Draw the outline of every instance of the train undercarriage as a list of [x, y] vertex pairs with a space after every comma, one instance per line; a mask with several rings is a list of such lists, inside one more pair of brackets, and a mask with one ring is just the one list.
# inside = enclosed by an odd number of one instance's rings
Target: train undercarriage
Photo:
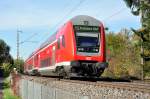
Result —
[[95, 62], [85, 61], [73, 61], [70, 66], [61, 66], [57, 67], [56, 72], [59, 76], [68, 77], [68, 78], [73, 77], [92, 77], [90, 78], [96, 77], [100, 77], [103, 72], [104, 72], [105, 68], [109, 67], [108, 66], [108, 63], [105, 62], [101, 63], [97, 62], [93, 61]]

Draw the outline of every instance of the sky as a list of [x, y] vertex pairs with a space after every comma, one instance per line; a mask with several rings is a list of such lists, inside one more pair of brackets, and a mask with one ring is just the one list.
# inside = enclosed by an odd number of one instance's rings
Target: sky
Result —
[[24, 59], [26, 59], [33, 51], [39, 47], [42, 42], [43, 42], [66, 22], [73, 17], [79, 15], [88, 15], [98, 19], [99, 20], [104, 24], [104, 26], [109, 28], [109, 31], [118, 32], [123, 28], [125, 28], [130, 29], [131, 27], [136, 29], [140, 28], [140, 17], [134, 16], [131, 13], [129, 8], [127, 8], [123, 0], [0, 0], [0, 39], [3, 39], [11, 48], [10, 54], [14, 57], [12, 58], [16, 58], [16, 36], [17, 30], [22, 31], [20, 34], [20, 57]]

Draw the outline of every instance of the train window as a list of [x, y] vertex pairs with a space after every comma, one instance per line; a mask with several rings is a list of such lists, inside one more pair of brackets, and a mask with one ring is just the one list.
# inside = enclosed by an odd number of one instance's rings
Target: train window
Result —
[[50, 57], [47, 58], [43, 60], [41, 60], [41, 65], [40, 63], [41, 67], [46, 67], [50, 65]]
[[57, 42], [58, 46], [57, 45], [57, 49], [60, 49], [60, 37]]
[[38, 56], [37, 54], [34, 58], [34, 61], [37, 61], [38, 60]]
[[62, 39], [62, 46], [65, 47], [65, 38], [63, 34]]
[[51, 57], [47, 58], [47, 64], [49, 67], [50, 63], [50, 58]]
[[31, 70], [32, 69], [32, 65], [28, 65], [28, 69]]

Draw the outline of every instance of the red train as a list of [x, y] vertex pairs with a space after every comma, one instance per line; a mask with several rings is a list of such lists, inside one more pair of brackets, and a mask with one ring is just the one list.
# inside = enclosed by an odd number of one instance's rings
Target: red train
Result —
[[103, 24], [99, 21], [98, 20], [91, 17], [89, 16], [81, 15], [73, 18], [67, 22], [55, 33], [44, 43], [40, 46], [40, 48], [31, 54], [29, 58], [25, 61], [24, 70], [25, 73], [32, 75], [37, 75], [37, 74], [49, 76], [54, 76], [73, 77], [100, 77], [103, 72], [108, 65], [106, 61], [106, 55], [105, 57], [106, 52], [105, 47], [105, 34]]

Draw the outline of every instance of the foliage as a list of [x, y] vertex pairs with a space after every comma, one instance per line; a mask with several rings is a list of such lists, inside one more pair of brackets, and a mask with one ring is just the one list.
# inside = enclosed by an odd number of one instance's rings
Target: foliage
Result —
[[8, 77], [12, 69], [13, 65], [9, 63], [3, 63], [2, 67], [1, 67], [3, 70], [3, 77]]
[[10, 88], [10, 77], [8, 77], [4, 79], [2, 86], [3, 89]]
[[4, 63], [11, 62], [9, 63], [13, 64], [13, 60], [10, 54], [9, 55], [10, 48], [4, 41], [0, 39], [0, 65], [1, 67], [2, 63], [6, 62]]
[[[124, 0], [127, 5], [127, 8], [128, 6], [131, 10], [131, 12], [134, 12], [132, 8], [134, 7], [136, 9], [135, 13], [132, 14], [137, 15], [141, 15], [142, 28], [138, 30], [136, 30], [132, 29], [132, 30], [136, 35], [140, 37], [139, 42], [140, 40], [139, 45], [140, 46], [142, 46], [144, 50], [143, 52], [142, 50], [140, 54], [141, 56], [144, 60], [144, 66], [143, 64], [144, 70], [143, 68], [144, 72], [144, 77], [149, 76], [150, 78], [150, 1], [148, 0]], [[138, 14], [135, 14], [136, 13]]]
[[11, 71], [12, 71], [15, 67], [17, 71], [21, 73], [23, 73], [23, 70], [24, 60], [20, 59], [16, 60], [18, 59], [14, 60], [14, 64], [7, 63], [3, 63], [2, 67], [1, 67], [3, 70], [4, 74], [3, 75], [4, 77], [8, 77]]
[[9, 51], [10, 51], [10, 47], [2, 40], [0, 38], [0, 67], [3, 72], [3, 76], [6, 77], [8, 76], [12, 68], [13, 63], [13, 59], [10, 54]]
[[139, 15], [140, 11], [140, 0], [124, 0], [128, 8], [129, 7], [131, 9], [131, 13], [135, 15]]
[[13, 67], [16, 68], [17, 71], [21, 73], [23, 73], [23, 71], [24, 67], [23, 69], [24, 61], [25, 60], [21, 59], [16, 60], [18, 59], [14, 60], [14, 64]]
[[138, 39], [136, 35], [132, 34], [132, 32], [126, 29], [123, 29], [121, 32], [117, 33], [118, 34], [112, 32], [106, 35], [107, 46], [107, 50], [110, 52], [108, 56], [111, 58], [109, 62], [109, 66], [106, 70], [104, 74], [104, 76], [108, 76], [118, 78], [124, 78], [131, 77], [140, 78], [141, 68], [139, 64], [140, 64], [140, 58], [139, 54], [140, 52], [140, 48], [136, 45], [139, 43], [135, 43], [137, 40]]
[[141, 9], [143, 13], [142, 21], [142, 25], [143, 25], [142, 29], [137, 32], [140, 32], [142, 34], [143, 33], [142, 37], [143, 35], [142, 41], [143, 39], [142, 45], [144, 48], [144, 52], [142, 56], [144, 58], [145, 62], [145, 69], [146, 67], [149, 71], [146, 72], [149, 72], [150, 75], [150, 13], [149, 14], [150, 10], [150, 1], [149, 3], [143, 2], [141, 2]]

